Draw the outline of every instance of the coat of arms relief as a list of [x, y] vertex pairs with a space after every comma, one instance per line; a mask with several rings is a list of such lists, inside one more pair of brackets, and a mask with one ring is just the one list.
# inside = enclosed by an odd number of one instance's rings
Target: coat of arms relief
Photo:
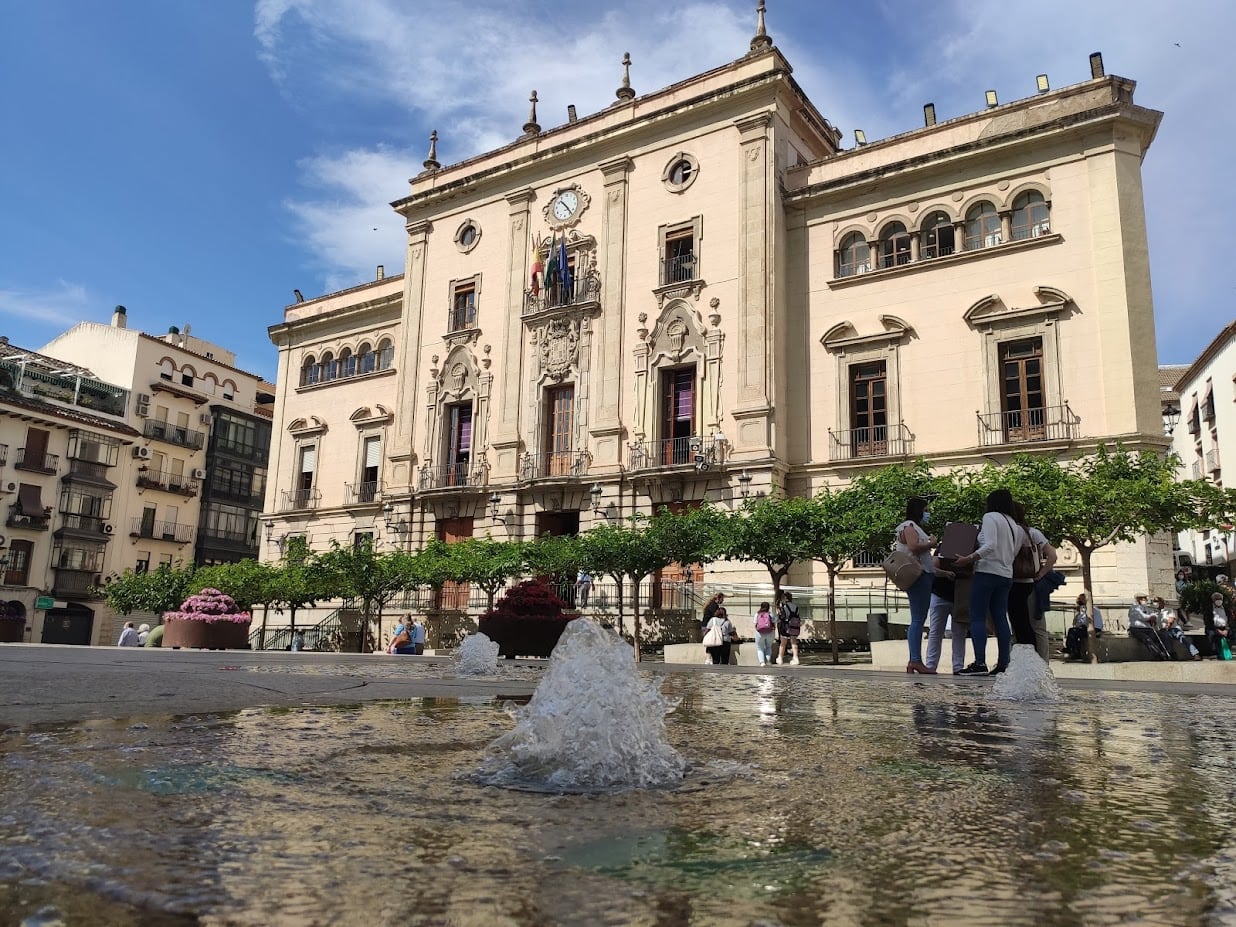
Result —
[[560, 382], [568, 377], [579, 362], [579, 345], [582, 321], [578, 319], [561, 318], [550, 321], [533, 332], [533, 341], [537, 348], [536, 355], [538, 359], [541, 375], [548, 377], [556, 382]]

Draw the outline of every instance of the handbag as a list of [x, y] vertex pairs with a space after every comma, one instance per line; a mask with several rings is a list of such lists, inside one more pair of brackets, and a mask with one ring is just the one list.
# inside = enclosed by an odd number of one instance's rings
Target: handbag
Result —
[[[1040, 564], [1037, 550], [1027, 534], [1027, 540], [1016, 552], [1012, 565], [1012, 577], [1014, 581], [1025, 581], [1034, 579], [1039, 570]], [[1015, 538], [1015, 532], [1012, 532], [1012, 526], [1010, 522], [1010, 529]]]
[[724, 643], [724, 639], [722, 631], [719, 625], [714, 622], [709, 627], [703, 638], [703, 645], [707, 648], [720, 646]]
[[881, 565], [889, 580], [900, 590], [907, 591], [922, 576], [923, 568], [916, 557], [905, 551], [893, 550], [884, 560]]

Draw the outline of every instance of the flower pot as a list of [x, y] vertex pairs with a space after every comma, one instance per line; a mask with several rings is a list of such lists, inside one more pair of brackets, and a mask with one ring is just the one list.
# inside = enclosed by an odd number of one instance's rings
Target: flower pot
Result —
[[186, 620], [165, 619], [162, 646], [174, 648], [225, 649], [249, 649], [249, 640], [250, 622]]
[[0, 620], [0, 643], [15, 642], [22, 642], [24, 639], [25, 625], [25, 621]]
[[549, 657], [568, 623], [578, 616], [572, 615], [554, 618], [495, 616], [484, 616], [478, 621], [480, 631], [500, 646], [499, 656], [509, 658], [518, 656], [533, 657]]

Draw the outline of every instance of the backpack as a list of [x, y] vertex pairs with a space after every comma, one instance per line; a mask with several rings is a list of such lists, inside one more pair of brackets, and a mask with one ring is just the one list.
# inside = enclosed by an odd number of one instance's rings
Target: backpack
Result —
[[761, 633], [766, 633], [771, 632], [774, 628], [774, 623], [771, 614], [766, 611], [761, 611], [756, 618], [756, 630]]

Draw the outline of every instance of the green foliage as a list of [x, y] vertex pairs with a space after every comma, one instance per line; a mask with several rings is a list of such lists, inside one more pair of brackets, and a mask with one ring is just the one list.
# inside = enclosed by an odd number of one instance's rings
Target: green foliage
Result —
[[545, 534], [523, 547], [524, 564], [532, 575], [556, 577], [563, 576], [573, 579], [580, 561], [580, 543], [578, 538], [573, 536]]
[[404, 572], [405, 588], [426, 587], [440, 590], [445, 584], [457, 575], [452, 562], [451, 546], [441, 540], [435, 538], [414, 554], [401, 560], [401, 565]]
[[747, 500], [740, 511], [730, 517], [727, 529], [720, 538], [722, 554], [729, 559], [747, 560], [760, 563], [767, 569], [775, 589], [779, 590], [781, 582], [795, 563], [811, 559], [820, 547], [816, 499], [770, 495]]
[[1213, 613], [1212, 602], [1212, 597], [1215, 592], [1223, 593], [1225, 607], [1230, 613], [1236, 606], [1236, 602], [1230, 592], [1213, 581], [1206, 580], [1187, 584], [1179, 594], [1179, 604], [1184, 613], [1189, 614], [1202, 615], [1208, 626]]
[[192, 588], [194, 573], [193, 567], [178, 568], [163, 563], [155, 571], [139, 574], [130, 569], [105, 584], [102, 589], [104, 599], [113, 610], [124, 615], [137, 611], [161, 612], [176, 610], [189, 595], [200, 587]]
[[254, 605], [269, 604], [274, 601], [277, 567], [250, 559], [240, 561], [199, 568], [193, 576], [192, 585], [196, 592], [206, 588], [215, 588], [229, 595], [243, 611], [250, 611]]
[[446, 546], [447, 552], [446, 561], [451, 580], [474, 583], [487, 593], [492, 608], [494, 594], [513, 577], [520, 575], [525, 569], [525, 545], [516, 541], [497, 541], [489, 539], [469, 538]]

